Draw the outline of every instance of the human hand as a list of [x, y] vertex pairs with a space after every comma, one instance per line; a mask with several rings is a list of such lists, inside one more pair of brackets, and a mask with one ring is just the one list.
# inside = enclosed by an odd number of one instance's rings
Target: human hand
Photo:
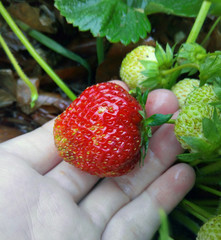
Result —
[[[142, 167], [137, 166], [131, 173], [120, 177], [101, 179], [83, 172], [59, 158], [54, 144], [52, 132], [53, 120], [35, 131], [29, 133], [0, 144], [0, 240], [29, 240], [33, 239], [38, 240], [86, 240], [110, 240], [151, 239], [159, 225], [158, 209], [162, 208], [168, 213], [177, 205], [193, 185], [195, 176], [192, 168], [185, 164], [178, 164], [171, 166], [176, 159], [176, 155], [183, 152], [173, 133], [173, 125], [166, 124], [156, 129], [150, 141], [148, 152]], [[172, 113], [177, 110], [178, 105], [174, 95], [169, 90], [155, 90], [149, 94], [146, 108], [149, 116], [155, 113]]]

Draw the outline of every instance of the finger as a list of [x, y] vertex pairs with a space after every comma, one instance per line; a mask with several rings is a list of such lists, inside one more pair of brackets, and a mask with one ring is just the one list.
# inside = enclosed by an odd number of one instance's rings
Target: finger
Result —
[[87, 194], [94, 185], [99, 179], [98, 177], [85, 173], [79, 169], [68, 163], [64, 161], [63, 161], [45, 175], [45, 177], [48, 177], [53, 179], [53, 180], [57, 182], [57, 184], [67, 191], [72, 195], [73, 199], [77, 204], [83, 196]]
[[[170, 90], [164, 89], [158, 89], [154, 90], [149, 93], [147, 101], [145, 107], [147, 115], [147, 117], [149, 117], [155, 114], [172, 114], [178, 110], [179, 106], [179, 104], [177, 98], [174, 93], [173, 94]], [[158, 126], [154, 127], [152, 127], [152, 132], [154, 132], [160, 127]]]
[[0, 151], [6, 152], [18, 157], [22, 159], [41, 174], [45, 173], [58, 164], [62, 159], [58, 155], [54, 143], [53, 133], [52, 133], [54, 121], [52, 120], [41, 127], [31, 132], [2, 143], [0, 145]]
[[126, 240], [130, 240], [137, 239], [135, 240], [151, 239], [158, 227], [159, 223], [158, 209], [163, 208], [166, 212], [170, 212], [181, 200], [192, 187], [194, 183], [195, 175], [192, 169], [187, 165], [183, 164], [179, 164], [172, 167], [159, 178], [151, 184], [149, 188], [144, 191], [141, 195], [125, 206], [119, 211], [114, 215], [106, 227], [106, 229], [102, 236], [102, 240], [108, 240], [113, 239], [118, 240], [122, 239]]
[[162, 114], [166, 114], [173, 113], [177, 111], [179, 107], [178, 101], [174, 93], [169, 90], [165, 89], [158, 89], [154, 90], [149, 93], [145, 108], [146, 109], [147, 117], [151, 116], [151, 115], [160, 113]]
[[[96, 179], [88, 181], [88, 185], [81, 189], [81, 188], [76, 189], [73, 182], [78, 182], [79, 178], [78, 170], [76, 170], [72, 165], [71, 168], [68, 164], [63, 163], [59, 164], [46, 175], [49, 176], [55, 180], [64, 188], [70, 192], [75, 200], [78, 201], [84, 196], [91, 187], [90, 183], [95, 183]], [[151, 171], [151, 167], [155, 164], [157, 167], [158, 161], [151, 160], [152, 164], [150, 167], [145, 164], [141, 171], [144, 172], [140, 179], [136, 176], [136, 172], [141, 170], [138, 165], [137, 169], [133, 173], [128, 175], [126, 178], [121, 179], [122, 185], [130, 187], [131, 186], [131, 193], [134, 187], [132, 184], [133, 182], [135, 186], [137, 182], [142, 181], [143, 174], [146, 178], [146, 171], [150, 172], [151, 176], [152, 176], [151, 180], [156, 177], [157, 172]], [[170, 90], [168, 93], [164, 95], [163, 99], [166, 101], [168, 106], [165, 106], [165, 104], [158, 104], [156, 96], [152, 102], [152, 105], [148, 105], [151, 109], [153, 107], [157, 112], [157, 108], [153, 105], [157, 104], [159, 108], [158, 112], [163, 111], [165, 112], [165, 107], [167, 112], [173, 112], [176, 108], [176, 104], [170, 102], [175, 100], [170, 95]], [[168, 144], [172, 144], [174, 146], [175, 155], [181, 149], [178, 144], [178, 150], [176, 153], [176, 143], [177, 145], [176, 138], [174, 141], [174, 135], [169, 128], [172, 128], [168, 126], [168, 130], [163, 130], [166, 132], [168, 131], [168, 139], [171, 139], [171, 141], [168, 141]], [[151, 161], [148, 159], [155, 159], [149, 152], [149, 157], [145, 160], [146, 162]], [[142, 189], [146, 186], [146, 182], [144, 181], [138, 190]], [[160, 98], [160, 91], [156, 91], [156, 95]], [[174, 161], [174, 157], [170, 158], [168, 155], [170, 162]], [[163, 132], [162, 133], [166, 139], [167, 134]], [[114, 81], [120, 83], [125, 85], [122, 81]], [[127, 179], [133, 179], [131, 184], [127, 183], [131, 181]], [[126, 192], [126, 187], [122, 187]], [[134, 192], [135, 196], [138, 193]], [[172, 140], [170, 136], [170, 135], [172, 134]], [[172, 155], [172, 151], [169, 153]], [[158, 137], [157, 140], [155, 141], [159, 141]], [[164, 167], [161, 168], [164, 170]], [[134, 177], [131, 175], [134, 174]], [[170, 108], [171, 105], [171, 110]], [[175, 145], [174, 143], [175, 140]]]
[[[134, 199], [142, 192], [174, 162], [176, 158], [176, 155], [183, 151], [176, 139], [173, 132], [173, 126], [166, 124], [157, 130], [153, 136], [150, 141], [150, 147], [147, 155], [144, 162], [144, 166], [138, 166], [130, 173], [121, 177], [113, 178], [108, 179], [102, 182], [89, 194], [84, 198], [80, 204], [81, 208], [86, 211], [95, 222], [99, 229], [103, 229], [109, 220], [119, 209], [130, 201]], [[99, 218], [96, 216], [100, 216]]]

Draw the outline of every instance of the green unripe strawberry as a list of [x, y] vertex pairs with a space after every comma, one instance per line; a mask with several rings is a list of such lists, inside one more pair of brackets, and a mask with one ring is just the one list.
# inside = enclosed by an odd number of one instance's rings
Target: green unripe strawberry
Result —
[[200, 229], [197, 235], [197, 236], [196, 240], [220, 240], [221, 238], [221, 215], [219, 215], [217, 216], [212, 218], [203, 225]]
[[152, 61], [157, 62], [155, 55], [155, 48], [151, 46], [143, 45], [139, 46], [126, 55], [122, 62], [120, 70], [120, 76], [121, 78], [129, 87], [131, 89], [138, 87], [139, 87], [143, 88], [139, 84], [148, 78], [141, 73], [145, 68], [141, 63], [140, 60], [148, 60]]
[[199, 87], [200, 81], [196, 79], [185, 78], [174, 85], [171, 90], [176, 96], [178, 100], [180, 108], [182, 108], [183, 107], [185, 102], [188, 95], [189, 94], [197, 87]]
[[203, 103], [209, 103], [218, 101], [218, 98], [213, 90], [213, 86], [211, 85], [206, 84], [201, 87], [199, 87], [193, 90], [187, 97], [185, 103], [185, 105], [196, 103], [198, 102]]
[[197, 137], [203, 139], [204, 139], [203, 130], [202, 119], [207, 118], [212, 119], [214, 108], [214, 107], [208, 104], [200, 103], [194, 103], [196, 104], [185, 105], [181, 110], [176, 120], [175, 121], [175, 134], [178, 140], [181, 144], [184, 149], [187, 149], [193, 152], [194, 150], [181, 138], [185, 136]]

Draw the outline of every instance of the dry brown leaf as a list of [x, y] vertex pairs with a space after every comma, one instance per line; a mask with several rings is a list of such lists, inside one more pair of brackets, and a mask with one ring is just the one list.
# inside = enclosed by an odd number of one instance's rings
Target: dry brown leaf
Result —
[[11, 4], [8, 9], [7, 9], [12, 16], [17, 19], [24, 22], [25, 23], [30, 26], [30, 27], [39, 31], [50, 33], [55, 33], [56, 29], [54, 25], [55, 21], [55, 18], [53, 14], [47, 7], [43, 5], [37, 8], [38, 7], [33, 7], [29, 5], [29, 4], [25, 2], [20, 2], [22, 3]]
[[3, 89], [9, 93], [14, 96], [16, 95], [16, 80], [14, 78], [12, 70], [8, 69], [1, 69], [0, 72], [0, 88]]
[[0, 89], [0, 108], [5, 107], [7, 107], [11, 105], [16, 100], [15, 97], [8, 92], [2, 89]]

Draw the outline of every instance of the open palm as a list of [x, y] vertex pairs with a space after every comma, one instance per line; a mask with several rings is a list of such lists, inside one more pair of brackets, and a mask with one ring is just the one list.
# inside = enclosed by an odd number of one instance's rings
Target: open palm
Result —
[[[194, 172], [188, 165], [182, 164], [172, 165], [176, 159], [176, 155], [183, 152], [174, 135], [172, 125], [166, 124], [155, 130], [149, 148], [143, 167], [137, 166], [135, 170], [125, 176], [103, 179], [84, 173], [60, 159], [55, 148], [52, 135], [53, 121], [34, 131], [1, 144], [0, 145], [0, 240], [7, 240], [35, 240], [110, 240], [151, 239], [159, 225], [158, 209], [162, 208], [169, 213], [179, 202], [191, 188], [194, 182]], [[156, 113], [174, 113], [177, 109], [177, 102], [173, 94], [167, 90], [156, 90], [149, 94], [147, 105], [149, 115]]]

